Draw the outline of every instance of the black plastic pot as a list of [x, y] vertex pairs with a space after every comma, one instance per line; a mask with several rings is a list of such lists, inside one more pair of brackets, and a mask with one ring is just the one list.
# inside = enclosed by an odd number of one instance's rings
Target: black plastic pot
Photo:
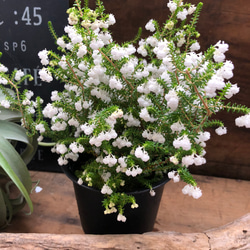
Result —
[[131, 233], [139, 234], [152, 231], [153, 229], [161, 199], [165, 183], [170, 179], [166, 178], [161, 181], [152, 188], [155, 192], [155, 196], [150, 196], [149, 189], [127, 193], [134, 196], [139, 207], [134, 209], [129, 207], [131, 206], [125, 207], [125, 215], [127, 219], [126, 222], [117, 221], [117, 213], [105, 215], [104, 212], [105, 208], [101, 205], [104, 198], [103, 194], [99, 190], [83, 185], [79, 185], [77, 182], [77, 178], [69, 167], [66, 166], [62, 168], [64, 172], [73, 182], [80, 218], [83, 230], [87, 234], [133, 234]]

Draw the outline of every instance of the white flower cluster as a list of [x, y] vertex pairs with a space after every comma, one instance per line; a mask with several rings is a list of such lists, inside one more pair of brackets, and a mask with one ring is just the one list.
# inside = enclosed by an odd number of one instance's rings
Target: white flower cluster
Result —
[[38, 55], [41, 61], [41, 64], [46, 66], [47, 65], [49, 64], [48, 51], [45, 49], [41, 51], [38, 53]]
[[88, 124], [86, 123], [82, 125], [81, 124], [80, 129], [87, 135], [88, 135], [92, 134], [96, 126], [94, 125], [96, 124]]
[[138, 166], [134, 166], [132, 167], [127, 169], [125, 173], [126, 173], [127, 176], [131, 176], [134, 177], [142, 173], [142, 169]]
[[241, 116], [235, 119], [235, 122], [236, 126], [241, 127], [245, 126], [246, 128], [250, 128], [250, 114], [246, 114], [248, 115]]
[[175, 165], [179, 164], [179, 161], [177, 157], [175, 156], [171, 156], [169, 159], [169, 161]]
[[51, 82], [53, 79], [52, 74], [51, 76], [51, 72], [50, 74], [49, 71], [45, 68], [44, 68], [39, 71], [39, 75], [41, 80], [47, 82]]
[[40, 123], [38, 124], [37, 124], [35, 128], [36, 128], [37, 131], [41, 134], [45, 132], [45, 129], [44, 124]]
[[[2, 77], [0, 77], [0, 84], [5, 85], [9, 84], [8, 83], [8, 80], [6, 78]], [[0, 70], [0, 72], [1, 72], [1, 71]]]
[[131, 147], [132, 145], [132, 143], [127, 139], [129, 138], [123, 137], [118, 137], [117, 139], [112, 142], [112, 144], [114, 147], [118, 147], [120, 149], [124, 147]]
[[43, 110], [43, 114], [45, 118], [52, 118], [56, 115], [58, 114], [58, 108], [54, 107], [51, 103], [48, 103]]
[[[116, 60], [120, 60], [124, 58], [128, 58], [128, 57], [136, 52], [136, 48], [132, 45], [131, 44], [126, 47], [122, 47], [117, 45], [113, 47], [111, 51], [111, 55], [112, 59]], [[124, 69], [125, 71], [125, 67], [130, 67], [131, 65], [132, 69], [134, 64], [133, 64], [131, 60], [131, 63], [127, 64], [125, 64]], [[131, 71], [131, 69], [128, 69], [128, 71]]]
[[57, 121], [56, 123], [55, 121], [51, 127], [51, 130], [54, 131], [65, 131], [67, 127], [67, 123], [64, 121]]
[[138, 101], [140, 107], [147, 107], [152, 105], [152, 103], [150, 99], [146, 97], [148, 96], [145, 95], [143, 95], [139, 97], [137, 101]]
[[175, 90], [171, 90], [170, 92], [169, 90], [169, 93], [165, 95], [165, 98], [167, 102], [167, 106], [172, 110], [170, 111], [174, 111], [178, 108], [179, 100], [178, 96]]
[[[34, 95], [34, 92], [30, 90], [25, 90], [23, 97], [22, 95], [22, 101], [17, 105], [23, 105], [23, 111], [24, 113], [24, 109], [27, 114], [29, 114], [33, 115], [35, 112], [36, 107], [37, 109], [38, 104], [36, 100], [31, 100]], [[24, 72], [21, 70], [17, 70], [13, 72], [15, 73], [14, 78], [15, 79], [11, 79], [7, 77], [5, 76], [7, 75], [1, 76], [0, 77], [0, 84], [4, 85], [8, 85], [8, 83], [12, 83], [10, 84], [13, 88], [14, 81], [21, 83], [24, 79], [23, 76], [25, 76]], [[2, 99], [0, 102], [0, 106], [1, 106], [7, 109], [11, 108], [12, 101], [6, 98], [7, 99]], [[3, 65], [0, 64], [0, 73], [6, 73], [8, 70], [8, 68]], [[11, 98], [13, 98], [13, 94], [15, 93], [10, 92], [11, 94]], [[40, 105], [43, 101], [40, 97]], [[18, 98], [19, 101], [21, 98]], [[3, 93], [1, 90], [0, 92]], [[23, 123], [23, 118], [22, 121]]]
[[207, 146], [206, 145], [206, 144], [205, 142], [209, 140], [211, 136], [210, 132], [206, 131], [204, 132], [199, 132], [197, 138], [195, 138], [195, 142], [203, 147]]
[[172, 178], [175, 183], [180, 181], [180, 177], [178, 173], [178, 172], [173, 170], [173, 171], [168, 172], [168, 176], [171, 180]]
[[112, 201], [109, 205], [108, 209], [107, 207], [106, 210], [105, 209], [104, 214], [109, 214], [118, 212], [117, 211], [117, 210], [114, 203]]
[[74, 154], [81, 153], [83, 153], [85, 149], [84, 148], [81, 144], [79, 144], [76, 142], [72, 142], [69, 146], [69, 147]]
[[156, 31], [155, 30], [155, 26], [153, 22], [153, 19], [151, 19], [146, 25], [145, 27], [147, 31], [148, 30], [152, 32]]
[[142, 108], [139, 115], [141, 119], [142, 118], [144, 121], [149, 122], [154, 122], [158, 119], [152, 117], [148, 112], [147, 108], [143, 108], [143, 110]]
[[105, 156], [103, 159], [103, 163], [109, 166], [109, 167], [113, 167], [117, 162], [117, 160], [114, 155], [108, 154], [110, 155]]
[[17, 81], [21, 80], [21, 78], [25, 75], [23, 71], [21, 70], [17, 70], [15, 76], [14, 80], [15, 79]]
[[116, 171], [117, 173], [122, 172], [126, 172], [127, 168], [127, 165], [126, 161], [128, 159], [124, 156], [123, 156], [119, 158], [118, 161], [119, 164], [121, 164], [117, 166]]
[[93, 88], [91, 91], [91, 95], [97, 97], [99, 99], [100, 99], [105, 102], [109, 103], [111, 100], [109, 96], [108, 92], [105, 91], [105, 90], [98, 88]]
[[122, 214], [119, 213], [117, 217], [117, 221], [126, 222], [127, 218]]
[[173, 145], [176, 149], [181, 148], [182, 148], [182, 149], [187, 151], [191, 149], [192, 144], [191, 144], [190, 140], [187, 135], [182, 136], [177, 138], [173, 141]]
[[123, 118], [128, 121], [126, 124], [128, 127], [139, 127], [141, 123], [140, 120], [134, 117], [133, 116], [130, 112], [129, 114], [125, 114], [123, 117]]
[[226, 94], [225, 96], [228, 100], [229, 99], [234, 95], [238, 93], [239, 93], [240, 89], [237, 85], [238, 84], [232, 84], [230, 88]]
[[8, 70], [8, 69], [5, 65], [1, 64], [0, 65], [0, 72], [6, 73]]
[[217, 62], [223, 62], [225, 59], [225, 52], [228, 51], [229, 45], [224, 42], [219, 41], [219, 42], [216, 43], [215, 47], [216, 49], [214, 55], [214, 60]]
[[[188, 9], [184, 8], [183, 9], [183, 10], [178, 12], [177, 17], [179, 19], [183, 21], [184, 20], [187, 18], [187, 15], [192, 15], [196, 9], [197, 8], [193, 5], [191, 5]], [[177, 7], [177, 4], [175, 3], [172, 2], [174, 1], [170, 1], [168, 5], [169, 8], [171, 12], [175, 11]]]
[[108, 194], [109, 195], [113, 193], [112, 189], [106, 184], [105, 183], [101, 190], [101, 193], [104, 194]]
[[150, 189], [149, 194], [153, 197], [156, 195], [155, 191], [152, 189]]
[[189, 194], [187, 195], [191, 196], [196, 199], [200, 198], [202, 196], [202, 192], [200, 188], [196, 186], [195, 187], [189, 184], [188, 184], [182, 189], [182, 193], [185, 194]]
[[135, 151], [135, 155], [136, 157], [141, 159], [142, 161], [147, 162], [150, 158], [147, 151], [144, 149], [142, 149], [144, 148], [140, 146], [138, 147], [137, 147]]
[[109, 86], [112, 90], [113, 89], [121, 90], [124, 86], [120, 80], [120, 79], [117, 78], [113, 76], [113, 77], [110, 78], [109, 82]]
[[117, 136], [116, 130], [112, 129], [111, 130], [99, 133], [98, 136], [94, 136], [90, 138], [89, 142], [91, 145], [95, 145], [96, 147], [100, 147], [103, 141], [110, 141], [111, 139], [115, 139]]
[[123, 116], [123, 111], [120, 109], [117, 110], [110, 115], [106, 120], [107, 123], [113, 128], [114, 128], [114, 124], [115, 125], [118, 118], [122, 118]]
[[79, 157], [79, 154], [77, 153], [81, 153], [85, 151], [84, 147], [76, 142], [72, 142], [68, 147], [64, 144], [57, 143], [51, 150], [54, 154], [55, 153], [62, 155], [58, 158], [58, 164], [61, 166], [66, 165], [68, 164], [68, 160], [77, 161]]
[[154, 132], [147, 131], [149, 130], [144, 130], [142, 134], [142, 138], [143, 137], [149, 140], [152, 140], [159, 143], [164, 143], [165, 141], [165, 137], [161, 134], [157, 132], [153, 131]]
[[[151, 92], [157, 94], [163, 94], [164, 91], [162, 87], [158, 84], [156, 80], [152, 78], [148, 78], [148, 81], [145, 83], [137, 87], [137, 91], [140, 93], [145, 94], [149, 94]], [[137, 73], [136, 77], [139, 78], [141, 77]], [[149, 75], [149, 73], [150, 72], [144, 70], [143, 73], [146, 74], [144, 73], [148, 72]], [[138, 102], [140, 103], [139, 100], [138, 98]], [[141, 74], [141, 72], [138, 73]]]
[[215, 129], [215, 132], [219, 135], [223, 135], [227, 133], [227, 128], [225, 127], [217, 127], [219, 128]]
[[169, 9], [172, 13], [176, 11], [177, 7], [177, 3], [171, 0], [170, 0], [167, 5]]
[[1, 103], [0, 103], [2, 107], [6, 108], [6, 109], [10, 108], [10, 104], [12, 104], [7, 100], [1, 100]]
[[202, 156], [198, 155], [191, 154], [193, 155], [187, 155], [182, 158], [182, 165], [188, 167], [194, 164], [197, 166], [198, 166], [202, 165], [206, 163], [206, 159]]
[[172, 131], [172, 133], [177, 132], [179, 133], [180, 132], [183, 130], [185, 130], [185, 126], [179, 121], [174, 123], [170, 126], [170, 127]]

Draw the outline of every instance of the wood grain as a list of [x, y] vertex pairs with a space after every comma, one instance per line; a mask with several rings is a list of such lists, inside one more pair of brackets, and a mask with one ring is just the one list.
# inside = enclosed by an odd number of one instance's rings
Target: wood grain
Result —
[[[163, 196], [154, 228], [154, 232], [169, 231], [175, 231], [181, 233], [192, 233], [201, 232], [222, 226], [250, 212], [250, 194], [249, 196], [250, 185], [250, 181], [242, 181], [223, 178], [219, 178], [195, 175], [195, 177], [203, 192], [203, 196], [200, 199], [196, 200], [188, 196], [184, 196], [181, 191], [185, 184], [181, 182], [177, 183], [169, 182], [165, 185]], [[23, 213], [19, 213], [14, 219], [11, 225], [4, 231], [14, 233], [40, 233], [73, 234], [83, 234], [80, 222], [72, 184], [70, 180], [63, 174], [41, 172], [31, 171], [32, 180], [40, 180], [40, 186], [44, 189], [39, 193], [33, 193], [31, 198], [34, 204], [34, 211], [32, 215], [28, 216]]]
[[177, 250], [195, 250], [193, 249], [203, 250], [214, 249], [212, 250], [231, 249], [246, 250], [250, 248], [250, 214], [245, 216], [225, 226], [205, 232], [199, 233], [192, 233], [186, 234], [171, 232], [152, 233], [140, 235], [135, 234], [131, 235], [78, 235], [74, 234], [70, 235], [54, 234], [7, 234], [9, 233], [0, 234], [0, 249], [41, 249], [92, 249], [123, 249], [170, 250], [174, 249]]

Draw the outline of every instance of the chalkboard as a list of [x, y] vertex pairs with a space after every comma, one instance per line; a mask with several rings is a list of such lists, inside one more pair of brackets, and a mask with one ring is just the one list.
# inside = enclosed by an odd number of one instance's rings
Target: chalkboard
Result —
[[[51, 35], [48, 28], [48, 21], [51, 21], [56, 31], [59, 36], [63, 34], [65, 25], [67, 25], [67, 16], [66, 11], [69, 6], [69, 0], [0, 0], [0, 50], [3, 54], [0, 60], [0, 62], [9, 68], [9, 72], [16, 68], [24, 71], [24, 72], [32, 75], [34, 79], [32, 82], [27, 81], [23, 83], [22, 88], [27, 88], [33, 90], [35, 94], [41, 96], [47, 103], [50, 99], [50, 94], [52, 90], [61, 89], [63, 85], [57, 82], [49, 83], [41, 82], [38, 73], [39, 69], [42, 68], [38, 54], [38, 52], [46, 48], [48, 50], [52, 49], [56, 50], [56, 46], [54, 38]], [[36, 155], [33, 160], [29, 165], [30, 169], [58, 171], [58, 167], [56, 163], [57, 156], [50, 153], [50, 148], [45, 148], [39, 147]]]

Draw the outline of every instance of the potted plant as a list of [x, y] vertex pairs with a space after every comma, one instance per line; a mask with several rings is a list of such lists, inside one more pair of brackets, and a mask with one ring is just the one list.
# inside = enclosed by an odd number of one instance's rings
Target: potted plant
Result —
[[[1, 84], [11, 84], [15, 81], [15, 85], [23, 81], [23, 80], [29, 76], [18, 77], [19, 71], [14, 71], [12, 76], [6, 75], [7, 68], [1, 64], [0, 67], [0, 79], [1, 83], [0, 88], [0, 101], [1, 105], [0, 110], [0, 229], [6, 227], [11, 221], [14, 215], [19, 211], [27, 204], [30, 210], [30, 214], [33, 210], [33, 207], [30, 195], [32, 188], [32, 181], [28, 170], [27, 165], [32, 159], [36, 151], [37, 145], [36, 137], [28, 136], [26, 130], [20, 123], [22, 116], [21, 111], [10, 110], [10, 103], [5, 99], [7, 95], [13, 99], [17, 98], [12, 90], [6, 88]], [[20, 155], [16, 148], [17, 143], [22, 143], [23, 150]]]
[[[150, 20], [145, 27], [151, 34], [145, 38], [140, 38], [141, 28], [133, 41], [120, 44], [114, 42], [108, 26], [115, 24], [115, 17], [111, 14], [106, 14], [102, 2], [97, 0], [95, 10], [90, 9], [86, 0], [82, 9], [81, 0], [76, 0], [74, 6], [68, 9], [69, 23], [65, 28], [65, 35], [58, 37], [51, 24], [49, 26], [58, 46], [58, 52], [44, 50], [38, 53], [43, 67], [39, 73], [42, 81], [51, 82], [55, 77], [65, 85], [62, 91], [55, 90], [51, 94], [51, 101], [42, 109], [38, 107], [36, 117], [32, 122], [25, 122], [33, 132], [38, 131], [40, 144], [46, 138], [50, 138], [54, 144], [52, 151], [59, 154], [58, 162], [73, 181], [77, 198], [81, 196], [77, 191], [86, 189], [93, 192], [78, 202], [79, 211], [85, 210], [87, 205], [91, 205], [89, 214], [85, 217], [81, 216], [82, 224], [85, 232], [96, 233], [125, 233], [128, 227], [133, 227], [129, 232], [141, 233], [152, 230], [156, 214], [152, 215], [151, 226], [137, 228], [139, 215], [146, 214], [146, 218], [141, 219], [142, 224], [148, 221], [149, 215], [145, 213], [151, 211], [157, 212], [157, 208], [149, 208], [150, 201], [144, 205], [137, 194], [142, 193], [154, 204], [160, 200], [162, 190], [156, 190], [160, 184], [164, 185], [169, 178], [176, 182], [181, 180], [187, 183], [182, 192], [197, 199], [203, 194], [187, 168], [193, 164], [198, 166], [205, 163], [205, 146], [211, 134], [206, 130], [212, 126], [219, 135], [225, 134], [227, 130], [222, 121], [210, 118], [222, 110], [243, 113], [236, 121], [236, 125], [249, 127], [250, 109], [242, 105], [232, 104], [227, 100], [240, 91], [237, 85], [230, 83], [229, 79], [233, 76], [233, 63], [225, 59], [225, 53], [228, 49], [228, 44], [220, 41], [201, 53], [196, 27], [202, 6], [201, 2], [197, 6], [178, 0], [169, 1], [167, 5], [170, 11], [169, 17], [161, 27], [155, 20]], [[95, 202], [95, 194], [101, 199]], [[100, 222], [99, 214], [104, 218]]]

